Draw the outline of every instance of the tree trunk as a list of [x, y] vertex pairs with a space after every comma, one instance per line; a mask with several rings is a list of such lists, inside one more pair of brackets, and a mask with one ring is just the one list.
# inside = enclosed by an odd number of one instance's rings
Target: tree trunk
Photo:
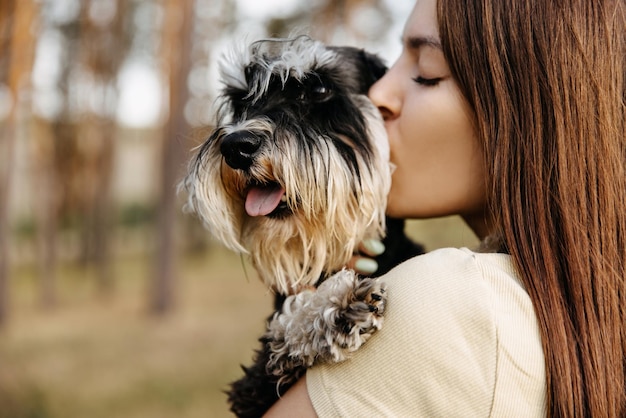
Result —
[[0, 88], [7, 88], [10, 95], [11, 107], [7, 114], [0, 115], [0, 292], [0, 326], [4, 325], [8, 317], [10, 262], [9, 258], [10, 224], [9, 202], [11, 194], [10, 189], [13, 167], [15, 141], [18, 134], [18, 122], [21, 92], [27, 85], [32, 67], [35, 43], [31, 30], [36, 14], [35, 6], [32, 1], [22, 2], [15, 0], [3, 0], [0, 4]]
[[[124, 15], [129, 7], [128, 2], [114, 0], [115, 14], [106, 22], [96, 24], [89, 15], [87, 7], [83, 7], [81, 18], [80, 42], [81, 60], [89, 71], [95, 88], [101, 94], [93, 101], [98, 103], [98, 109], [91, 111], [81, 119], [81, 129], [80, 136], [90, 145], [83, 148], [85, 179], [81, 192], [84, 204], [82, 208], [83, 226], [83, 259], [88, 262], [93, 262], [97, 271], [99, 293], [104, 296], [111, 295], [115, 285], [111, 265], [110, 241], [113, 224], [112, 185], [113, 171], [113, 158], [116, 144], [115, 115], [111, 110], [115, 107], [118, 95], [116, 82], [118, 73], [131, 41], [124, 28]], [[104, 94], [107, 89], [111, 94]]]
[[[8, 115], [0, 115], [0, 203], [0, 250], [0, 328], [5, 324], [8, 314], [9, 269], [8, 250], [8, 241], [10, 236], [8, 216], [8, 201], [14, 138], [10, 110]], [[8, 86], [12, 52], [11, 44], [15, 1], [10, 0], [0, 3], [0, 58], [0, 87]], [[14, 91], [10, 90], [12, 100], [15, 96]]]
[[166, 22], [164, 26], [163, 47], [166, 66], [169, 70], [169, 118], [164, 130], [162, 154], [162, 171], [157, 234], [158, 238], [154, 273], [150, 297], [150, 309], [153, 314], [163, 314], [170, 310], [174, 303], [174, 284], [176, 276], [176, 253], [175, 230], [178, 207], [176, 196], [176, 185], [180, 178], [180, 171], [185, 153], [185, 138], [188, 127], [184, 115], [184, 108], [188, 98], [187, 77], [191, 63], [191, 49], [193, 30], [193, 1], [166, 0], [165, 5]]

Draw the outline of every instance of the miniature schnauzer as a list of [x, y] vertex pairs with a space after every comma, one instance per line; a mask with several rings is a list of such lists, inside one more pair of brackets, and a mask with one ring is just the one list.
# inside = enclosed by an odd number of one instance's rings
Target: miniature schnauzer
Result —
[[228, 57], [220, 66], [223, 88], [216, 129], [199, 148], [183, 183], [189, 195], [187, 206], [223, 244], [235, 251], [249, 255], [262, 280], [276, 293], [275, 313], [270, 318], [253, 366], [244, 368], [245, 376], [233, 384], [228, 394], [232, 412], [241, 417], [261, 416], [314, 362], [343, 362], [381, 327], [386, 299], [384, 283], [375, 278], [365, 278], [344, 267], [361, 241], [385, 236], [386, 254], [378, 260], [381, 273], [424, 250], [404, 235], [404, 222], [385, 218], [386, 197], [391, 184], [391, 168], [385, 127], [379, 112], [366, 96], [370, 86], [385, 73], [386, 67], [377, 56], [352, 47], [329, 47], [306, 36], [290, 39], [269, 39], [256, 42]]

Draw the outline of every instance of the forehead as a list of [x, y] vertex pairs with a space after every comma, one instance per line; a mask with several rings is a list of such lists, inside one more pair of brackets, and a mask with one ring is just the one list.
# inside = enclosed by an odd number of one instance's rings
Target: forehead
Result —
[[403, 41], [406, 43], [408, 39], [417, 37], [421, 38], [437, 40], [439, 39], [439, 34], [437, 18], [437, 0], [416, 0], [414, 7], [410, 15], [404, 28]]

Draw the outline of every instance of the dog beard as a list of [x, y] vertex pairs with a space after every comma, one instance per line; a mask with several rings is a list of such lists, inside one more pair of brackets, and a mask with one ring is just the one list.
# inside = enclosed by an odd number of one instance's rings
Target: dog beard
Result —
[[188, 193], [187, 208], [198, 214], [207, 228], [224, 244], [232, 250], [250, 255], [254, 266], [265, 283], [282, 294], [294, 293], [337, 271], [348, 262], [359, 242], [368, 238], [379, 238], [384, 234], [386, 198], [391, 180], [388, 143], [382, 117], [366, 95], [370, 85], [384, 74], [385, 67], [377, 57], [358, 49], [347, 47], [328, 47], [306, 36], [288, 40], [264, 40], [234, 54], [221, 65], [222, 92], [217, 127], [205, 143], [200, 146], [183, 183]]

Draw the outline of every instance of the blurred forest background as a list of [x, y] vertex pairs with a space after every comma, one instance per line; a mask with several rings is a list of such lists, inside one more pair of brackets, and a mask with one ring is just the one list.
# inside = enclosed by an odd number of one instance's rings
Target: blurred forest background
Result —
[[[248, 363], [271, 307], [271, 298], [245, 260], [219, 247], [202, 229], [198, 221], [182, 212], [183, 197], [175, 192], [193, 148], [205, 138], [213, 120], [213, 102], [219, 91], [216, 63], [230, 45], [262, 37], [306, 33], [330, 43], [358, 45], [380, 54], [390, 63], [399, 52], [402, 27], [413, 1], [375, 0], [0, 0], [0, 417], [228, 417], [223, 388], [239, 376], [239, 363]], [[474, 245], [474, 236], [455, 218], [410, 223], [410, 232], [431, 249], [445, 245]]]

